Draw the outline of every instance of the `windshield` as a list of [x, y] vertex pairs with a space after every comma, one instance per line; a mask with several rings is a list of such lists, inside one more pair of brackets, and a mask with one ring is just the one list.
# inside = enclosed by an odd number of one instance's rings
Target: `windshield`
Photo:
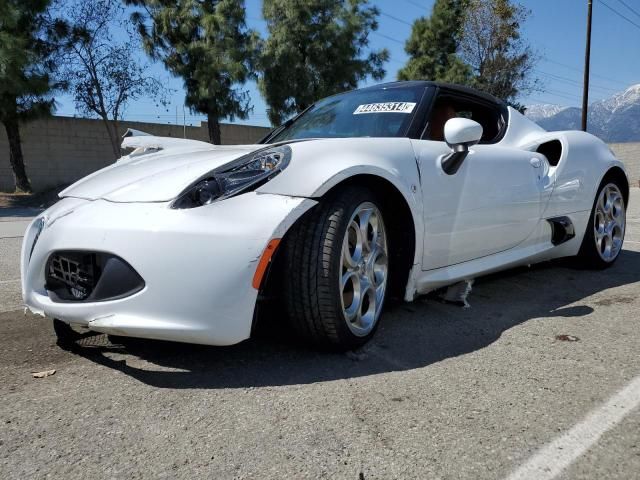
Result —
[[271, 143], [295, 139], [314, 138], [369, 137], [393, 137], [404, 136], [417, 109], [425, 89], [424, 85], [387, 88], [358, 90], [336, 95], [317, 102], [293, 122], [267, 141]]

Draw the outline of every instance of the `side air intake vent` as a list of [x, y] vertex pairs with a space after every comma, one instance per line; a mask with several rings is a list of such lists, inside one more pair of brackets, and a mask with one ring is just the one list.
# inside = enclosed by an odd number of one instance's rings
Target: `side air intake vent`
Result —
[[574, 225], [568, 217], [564, 216], [562, 217], [556, 217], [547, 219], [551, 226], [552, 230], [552, 236], [551, 241], [553, 245], [559, 245], [575, 237], [575, 232]]

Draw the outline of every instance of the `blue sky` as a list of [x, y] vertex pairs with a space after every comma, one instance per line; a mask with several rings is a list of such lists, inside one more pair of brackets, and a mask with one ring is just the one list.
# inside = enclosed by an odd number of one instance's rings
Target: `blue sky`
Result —
[[[534, 73], [542, 83], [543, 90], [520, 99], [524, 104], [543, 103], [578, 106], [581, 102], [587, 0], [520, 0], [521, 4], [531, 10], [531, 14], [523, 29], [523, 34], [540, 58]], [[590, 101], [606, 98], [630, 85], [640, 83], [640, 0], [594, 0]], [[391, 52], [390, 61], [386, 64], [387, 74], [384, 81], [395, 81], [397, 70], [406, 62], [407, 56], [404, 50], [404, 42], [409, 37], [413, 20], [430, 12], [434, 0], [373, 0], [381, 11], [378, 31], [370, 36], [370, 46], [374, 49], [386, 48]], [[132, 103], [128, 106], [125, 119], [165, 123], [183, 123], [183, 93], [181, 81], [170, 76], [161, 65], [153, 65], [153, 72], [175, 91], [167, 108], [158, 107], [154, 102], [144, 99]], [[249, 120], [240, 123], [268, 125], [264, 103], [254, 84], [247, 84], [254, 108]], [[246, 0], [248, 25], [266, 36], [265, 24], [261, 17], [262, 0]], [[63, 95], [59, 100], [58, 114], [72, 116], [75, 112], [73, 100]], [[186, 111], [186, 124], [197, 124], [205, 118], [200, 115], [193, 115]], [[630, 6], [637, 14], [627, 8], [624, 4]]]

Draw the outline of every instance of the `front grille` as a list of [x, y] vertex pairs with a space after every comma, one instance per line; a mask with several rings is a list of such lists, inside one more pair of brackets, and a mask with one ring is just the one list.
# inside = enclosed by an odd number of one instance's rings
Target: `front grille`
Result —
[[73, 300], [84, 300], [91, 294], [99, 278], [99, 270], [96, 264], [95, 254], [87, 253], [88, 254], [77, 253], [70, 255], [54, 254], [50, 259], [48, 271], [48, 284], [63, 283], [67, 288], [67, 290]]
[[132, 295], [140, 291], [145, 287], [145, 283], [141, 276], [123, 259], [109, 252], [71, 251], [55, 251], [49, 258], [45, 272], [45, 287], [53, 302], [96, 302], [119, 299]]

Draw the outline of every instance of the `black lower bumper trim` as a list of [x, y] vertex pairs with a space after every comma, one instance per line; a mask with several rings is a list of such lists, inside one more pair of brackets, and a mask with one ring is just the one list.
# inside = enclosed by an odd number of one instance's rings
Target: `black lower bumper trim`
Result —
[[59, 251], [51, 254], [46, 267], [46, 288], [51, 299], [55, 302], [96, 302], [120, 299], [134, 294], [140, 291], [145, 287], [145, 283], [141, 276], [123, 259], [112, 254], [101, 252], [75, 251]]

